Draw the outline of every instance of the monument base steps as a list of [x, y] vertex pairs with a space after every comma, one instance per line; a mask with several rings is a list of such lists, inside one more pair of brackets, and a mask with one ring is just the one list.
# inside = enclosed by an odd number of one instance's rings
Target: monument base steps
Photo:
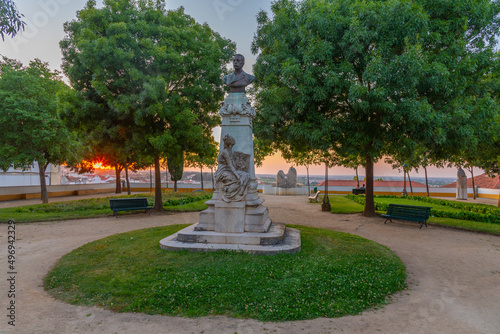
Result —
[[300, 234], [298, 230], [290, 228], [286, 228], [284, 224], [280, 224], [272, 223], [267, 233], [263, 233], [253, 232], [233, 233], [209, 231], [200, 231], [196, 230], [196, 224], [190, 226], [160, 241], [160, 248], [167, 250], [213, 251], [222, 250], [242, 251], [256, 254], [263, 254], [292, 253], [299, 252], [301, 247]]

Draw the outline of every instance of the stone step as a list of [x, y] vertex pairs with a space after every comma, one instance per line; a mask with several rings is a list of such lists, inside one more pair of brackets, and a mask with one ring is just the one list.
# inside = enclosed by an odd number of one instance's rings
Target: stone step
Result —
[[[301, 247], [300, 231], [292, 228], [286, 228], [283, 241], [279, 244], [269, 245], [228, 244], [218, 243], [186, 242], [177, 241], [177, 233], [165, 238], [160, 241], [160, 248], [173, 251], [178, 250], [203, 251], [213, 251], [222, 250], [241, 251], [256, 254], [262, 254], [271, 255], [279, 253], [295, 253], [300, 251]], [[280, 224], [273, 224], [274, 225], [282, 225]]]
[[188, 227], [178, 232], [176, 237], [177, 241], [187, 243], [203, 243], [226, 244], [253, 245], [270, 245], [277, 244], [283, 241], [286, 228], [284, 224], [272, 224], [267, 232], [263, 233], [255, 232], [231, 233], [208, 231], [200, 231], [196, 230], [196, 224]]

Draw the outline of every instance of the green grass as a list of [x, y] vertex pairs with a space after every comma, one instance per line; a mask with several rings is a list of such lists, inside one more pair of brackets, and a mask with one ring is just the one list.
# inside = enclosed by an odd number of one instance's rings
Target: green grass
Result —
[[435, 217], [431, 217], [428, 222], [428, 223], [432, 224], [437, 225], [459, 229], [470, 231], [480, 232], [489, 234], [500, 235], [500, 224], [494, 224], [482, 222], [478, 222], [467, 220], [463, 220], [448, 218]]
[[[331, 204], [331, 212], [335, 214], [347, 214], [360, 213], [364, 211], [364, 206], [349, 199], [345, 196], [337, 195], [329, 195], [329, 200]], [[321, 204], [324, 196], [320, 196], [318, 200], [318, 204]]]
[[[146, 197], [150, 206], [154, 205], [154, 194], [150, 193], [139, 194], [88, 199], [70, 201], [56, 202], [45, 204], [41, 204], [0, 209], [0, 222], [5, 222], [9, 220], [13, 220], [17, 222], [27, 222], [50, 221], [103, 217], [113, 215], [109, 205], [109, 198]], [[204, 204], [211, 196], [211, 194], [193, 194], [185, 193], [163, 192], [162, 197], [165, 211], [200, 211], [206, 208]], [[117, 213], [120, 215], [134, 214], [142, 211], [124, 211]]]
[[71, 304], [101, 307], [119, 312], [138, 312], [176, 316], [198, 317], [212, 315], [221, 315], [240, 318], [252, 318], [264, 321], [278, 321], [335, 317], [358, 314], [367, 308], [378, 307], [388, 302], [391, 294], [405, 288], [405, 267], [396, 255], [385, 247], [360, 237], [329, 230], [296, 226], [301, 231], [302, 251], [297, 254], [281, 254], [270, 256], [261, 256], [227, 251], [209, 252], [171, 252], [159, 249], [159, 240], [186, 226], [177, 225], [140, 230], [113, 236], [87, 244], [64, 256], [44, 279], [45, 289], [53, 296]]

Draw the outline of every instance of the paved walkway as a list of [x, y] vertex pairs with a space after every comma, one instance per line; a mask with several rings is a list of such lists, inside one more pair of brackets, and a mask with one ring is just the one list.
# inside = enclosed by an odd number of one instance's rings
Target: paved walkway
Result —
[[[6, 278], [7, 253], [4, 246], [0, 254], [0, 297], [0, 333], [42, 334], [47, 333], [209, 333], [219, 334], [236, 333], [439, 333], [467, 334], [476, 333], [499, 334], [500, 323], [500, 237], [441, 228], [433, 226], [420, 230], [417, 223], [389, 223], [384, 225], [382, 218], [366, 218], [359, 215], [333, 215], [321, 212], [319, 204], [309, 204], [307, 198], [263, 195], [273, 221], [327, 228], [359, 235], [385, 245], [395, 252], [407, 266], [409, 289], [395, 295], [390, 304], [379, 310], [368, 310], [359, 315], [331, 319], [325, 318], [303, 321], [273, 323], [223, 317], [184, 318], [128, 313], [115, 313], [95, 307], [72, 306], [54, 299], [43, 290], [42, 279], [62, 255], [84, 244], [110, 235], [147, 227], [196, 222], [199, 213], [178, 213], [170, 215], [154, 215], [134, 214], [128, 216], [29, 224], [17, 224], [16, 229], [17, 266], [16, 297], [16, 331], [8, 326], [5, 314], [8, 300], [5, 293], [8, 289]], [[7, 225], [0, 225], [0, 243], [5, 246], [7, 238]]]

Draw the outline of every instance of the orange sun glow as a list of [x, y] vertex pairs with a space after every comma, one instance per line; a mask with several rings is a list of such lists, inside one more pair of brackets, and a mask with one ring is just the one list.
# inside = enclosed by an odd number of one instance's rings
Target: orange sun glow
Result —
[[102, 162], [93, 162], [92, 165], [94, 169], [111, 169], [112, 167], [104, 165]]

